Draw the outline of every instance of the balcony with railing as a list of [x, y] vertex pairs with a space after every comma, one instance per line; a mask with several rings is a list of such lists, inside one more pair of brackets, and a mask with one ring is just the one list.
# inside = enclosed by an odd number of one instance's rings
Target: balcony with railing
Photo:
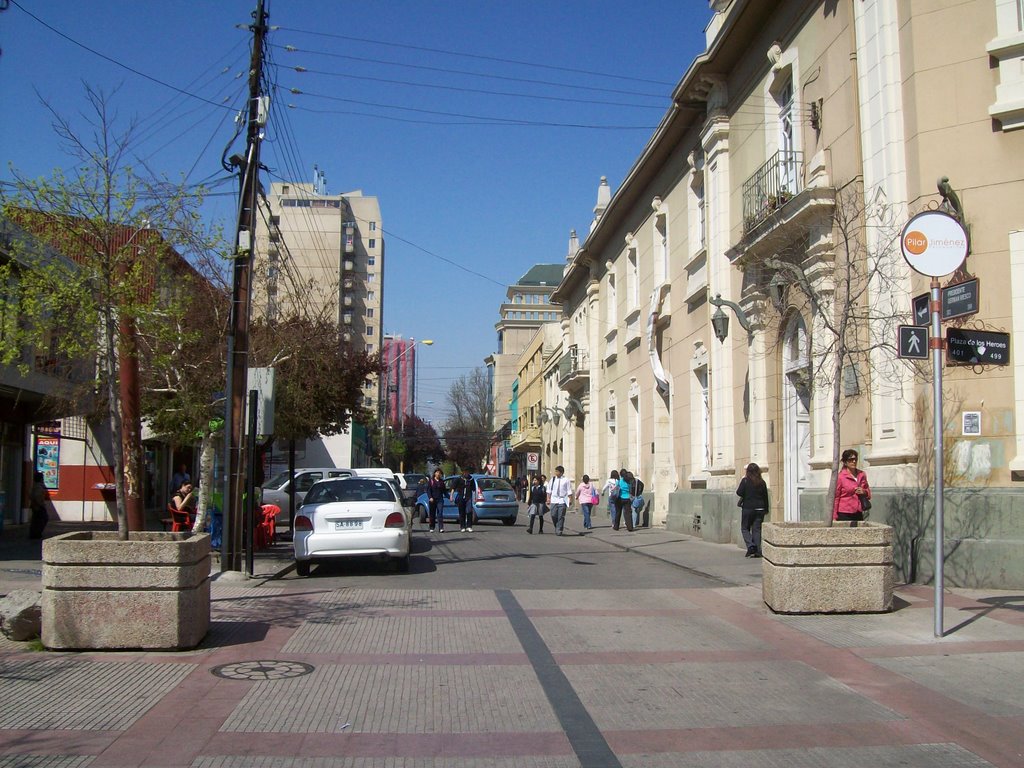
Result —
[[790, 151], [778, 151], [748, 179], [744, 182], [742, 191], [744, 222], [744, 234], [748, 233], [766, 219], [784, 206], [802, 191], [801, 175], [802, 167], [802, 153]]
[[578, 345], [571, 345], [559, 361], [559, 387], [564, 390], [572, 392], [588, 389], [589, 384], [589, 355], [585, 349], [580, 349]]
[[742, 184], [743, 219], [741, 239], [727, 251], [728, 257], [735, 263], [741, 264], [775, 254], [792, 244], [806, 238], [808, 232], [824, 227], [829, 228], [828, 223], [835, 206], [835, 188], [831, 185], [824, 152], [816, 153], [805, 167], [802, 152], [778, 151]]

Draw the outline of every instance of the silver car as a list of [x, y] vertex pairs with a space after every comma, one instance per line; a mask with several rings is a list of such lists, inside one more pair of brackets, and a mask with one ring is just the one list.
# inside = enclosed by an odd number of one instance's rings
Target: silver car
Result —
[[295, 517], [292, 543], [298, 576], [308, 576], [313, 562], [353, 556], [374, 556], [394, 559], [400, 572], [408, 572], [410, 565], [412, 519], [395, 483], [387, 479], [353, 477], [348, 479], [326, 480], [316, 483], [306, 496]]
[[[281, 512], [276, 518], [275, 525], [280, 526], [286, 526], [290, 518], [289, 492], [292, 484], [289, 471], [285, 470], [279, 473], [263, 484], [262, 489], [262, 504], [270, 504], [279, 507]], [[316, 482], [324, 479], [349, 477], [353, 474], [353, 470], [345, 468], [322, 468], [299, 468], [295, 469], [294, 487], [295, 503], [297, 507], [301, 505], [306, 494]]]

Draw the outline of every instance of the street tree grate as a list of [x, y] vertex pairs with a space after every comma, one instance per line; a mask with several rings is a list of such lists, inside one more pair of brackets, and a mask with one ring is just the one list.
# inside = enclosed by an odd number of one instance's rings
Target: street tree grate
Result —
[[211, 673], [221, 678], [232, 680], [261, 681], [277, 680], [295, 678], [310, 674], [315, 668], [311, 665], [302, 662], [269, 660], [258, 660], [220, 665], [211, 669]]

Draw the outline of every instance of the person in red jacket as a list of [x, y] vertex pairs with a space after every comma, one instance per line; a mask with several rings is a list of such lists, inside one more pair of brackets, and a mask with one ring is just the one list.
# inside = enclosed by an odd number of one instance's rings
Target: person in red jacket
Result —
[[839, 471], [837, 482], [833, 512], [833, 519], [837, 521], [849, 521], [852, 527], [856, 527], [858, 521], [864, 520], [862, 499], [871, 499], [871, 493], [866, 474], [857, 468], [859, 456], [856, 450], [849, 449], [843, 452], [841, 459], [842, 466]]

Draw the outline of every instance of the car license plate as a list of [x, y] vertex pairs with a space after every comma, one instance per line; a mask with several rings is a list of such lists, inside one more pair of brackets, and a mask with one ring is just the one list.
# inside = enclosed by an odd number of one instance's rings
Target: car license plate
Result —
[[493, 498], [494, 501], [506, 501], [510, 498], [506, 495], [494, 495]]
[[335, 530], [345, 530], [362, 529], [363, 525], [363, 520], [341, 520], [339, 521], [335, 521]]

